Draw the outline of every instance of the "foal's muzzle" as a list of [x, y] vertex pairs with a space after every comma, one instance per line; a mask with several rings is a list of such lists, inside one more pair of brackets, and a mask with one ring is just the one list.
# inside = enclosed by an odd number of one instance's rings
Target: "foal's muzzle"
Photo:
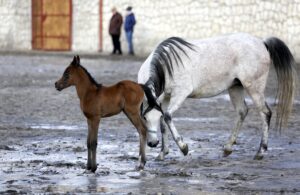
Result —
[[55, 82], [55, 88], [59, 91], [61, 91], [63, 89], [61, 85], [60, 87], [60, 84], [57, 82]]

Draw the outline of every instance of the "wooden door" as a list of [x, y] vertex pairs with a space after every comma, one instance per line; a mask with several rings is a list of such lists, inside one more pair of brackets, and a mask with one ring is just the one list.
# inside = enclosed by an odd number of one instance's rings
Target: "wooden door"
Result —
[[70, 50], [71, 48], [71, 35], [72, 13], [72, 0], [32, 0], [32, 48], [40, 50], [57, 50], [55, 51]]

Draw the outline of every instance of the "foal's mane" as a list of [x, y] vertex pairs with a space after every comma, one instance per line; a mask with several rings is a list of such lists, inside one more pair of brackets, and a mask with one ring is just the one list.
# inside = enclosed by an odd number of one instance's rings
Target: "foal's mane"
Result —
[[163, 92], [165, 85], [165, 71], [168, 71], [167, 72], [171, 78], [173, 77], [174, 63], [178, 66], [178, 65], [183, 63], [180, 55], [182, 52], [184, 56], [189, 57], [185, 49], [189, 49], [195, 51], [194, 49], [194, 45], [178, 37], [170, 37], [159, 44], [155, 50], [153, 54], [153, 57], [150, 63], [151, 70], [150, 73], [150, 77], [146, 85], [152, 85], [155, 89], [156, 97], [157, 97]]
[[97, 88], [101, 88], [102, 84], [99, 84], [91, 75], [87, 70], [86, 68], [81, 65], [78, 66], [81, 67], [87, 75], [92, 84], [94, 84]]

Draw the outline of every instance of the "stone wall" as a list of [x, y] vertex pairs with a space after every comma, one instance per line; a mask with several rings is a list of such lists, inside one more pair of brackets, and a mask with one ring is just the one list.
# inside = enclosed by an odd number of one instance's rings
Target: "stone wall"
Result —
[[[152, 50], [154, 46], [164, 39], [170, 36], [179, 36], [188, 39], [199, 39], [228, 33], [239, 32], [247, 32], [260, 37], [277, 36], [286, 42], [296, 56], [300, 59], [300, 0], [174, 0], [170, 1], [150, 0], [104, 0], [104, 48], [109, 50], [111, 45], [107, 29], [109, 19], [111, 15], [110, 10], [112, 6], [116, 6], [124, 16], [125, 12], [124, 9], [129, 5], [133, 5], [137, 20], [137, 23], [134, 36], [134, 42], [136, 50], [140, 53], [147, 53]], [[127, 48], [123, 32], [123, 48]]]
[[31, 50], [31, 0], [0, 0], [0, 50]]
[[73, 15], [72, 38], [72, 50], [74, 51], [95, 52], [99, 50], [99, 29], [100, 31], [99, 24], [99, 0], [72, 0], [73, 6]]

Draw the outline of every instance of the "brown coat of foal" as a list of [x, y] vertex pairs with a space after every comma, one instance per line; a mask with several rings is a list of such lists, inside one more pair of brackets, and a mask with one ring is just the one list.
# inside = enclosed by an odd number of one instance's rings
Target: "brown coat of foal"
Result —
[[64, 72], [62, 78], [58, 80], [55, 84], [56, 89], [60, 91], [70, 86], [75, 86], [80, 100], [80, 108], [87, 119], [88, 129], [87, 145], [88, 151], [87, 169], [95, 172], [97, 168], [96, 159], [97, 140], [99, 123], [101, 118], [115, 115], [123, 111], [136, 128], [139, 134], [140, 147], [139, 150], [139, 162], [138, 169], [143, 169], [146, 162], [145, 153], [145, 147], [147, 130], [142, 118], [141, 117], [140, 109], [144, 96], [144, 91], [142, 86], [132, 81], [122, 81], [112, 86], [107, 87], [97, 83], [83, 66], [80, 65], [80, 60], [79, 56], [74, 56], [73, 60]]

